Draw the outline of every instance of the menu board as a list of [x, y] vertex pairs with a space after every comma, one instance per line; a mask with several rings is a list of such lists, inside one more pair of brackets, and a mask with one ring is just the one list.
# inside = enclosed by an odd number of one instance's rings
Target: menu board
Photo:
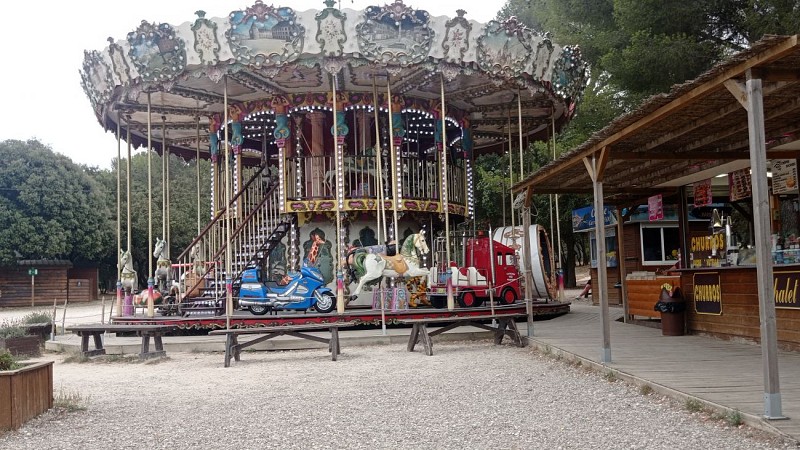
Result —
[[730, 197], [730, 201], [733, 202], [752, 197], [752, 184], [750, 170], [749, 168], [739, 169], [728, 174], [728, 180]]
[[706, 179], [694, 183], [694, 207], [700, 207], [710, 205], [712, 204], [712, 196], [711, 179]]
[[784, 159], [780, 160], [772, 160], [772, 188], [773, 194], [787, 194], [798, 193], [797, 163], [795, 159]]

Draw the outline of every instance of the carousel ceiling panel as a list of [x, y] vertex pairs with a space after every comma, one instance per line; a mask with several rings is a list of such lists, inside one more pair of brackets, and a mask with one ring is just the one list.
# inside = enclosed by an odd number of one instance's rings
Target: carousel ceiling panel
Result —
[[[445, 92], [449, 104], [466, 112], [507, 103], [506, 86], [527, 91], [526, 95], [547, 96], [556, 104], [554, 110], [572, 112], [582, 94], [589, 72], [577, 48], [553, 44], [547, 36], [532, 32], [513, 19], [482, 24], [466, 19], [464, 10], [455, 17], [431, 17], [427, 11], [409, 6], [398, 0], [383, 6], [371, 6], [362, 11], [336, 8], [330, 0], [322, 10], [296, 11], [289, 7], [269, 6], [258, 0], [252, 6], [231, 12], [222, 18], [206, 19], [204, 11], [180, 25], [142, 22], [123, 39], [111, 43], [102, 51], [86, 51], [81, 72], [81, 83], [102, 126], [113, 128], [116, 115], [106, 113], [146, 103], [143, 92], [164, 92], [162, 106], [188, 109], [200, 107], [209, 116], [221, 113], [224, 94], [243, 111], [248, 111], [247, 103], [269, 103], [279, 96], [281, 106], [302, 107], [311, 99], [330, 99], [328, 73], [338, 73], [341, 89], [362, 93], [371, 92], [375, 75], [384, 91], [387, 78], [391, 81], [394, 93], [405, 97], [405, 104], [431, 106], [441, 95], [440, 78], [446, 79]], [[562, 114], [557, 125], [562, 127], [570, 117]], [[227, 91], [221, 81], [228, 75]]]
[[322, 81], [324, 76], [320, 67], [307, 67], [292, 65], [281, 68], [275, 75], [271, 76], [271, 82], [283, 89], [284, 92], [295, 93], [314, 88], [321, 88], [330, 84], [326, 81]]

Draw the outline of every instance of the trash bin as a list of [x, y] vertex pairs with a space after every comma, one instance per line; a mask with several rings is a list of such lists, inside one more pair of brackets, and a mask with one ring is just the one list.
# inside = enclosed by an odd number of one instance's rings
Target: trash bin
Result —
[[681, 336], [685, 334], [685, 315], [686, 303], [678, 286], [671, 290], [663, 286], [659, 298], [653, 310], [661, 312], [661, 317], [662, 335], [667, 336]]

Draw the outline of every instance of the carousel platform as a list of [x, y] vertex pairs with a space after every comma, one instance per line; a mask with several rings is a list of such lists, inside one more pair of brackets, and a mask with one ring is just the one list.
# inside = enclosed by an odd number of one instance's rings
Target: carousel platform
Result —
[[[283, 311], [276, 314], [258, 316], [246, 311], [237, 311], [232, 314], [230, 320], [230, 327], [261, 327], [281, 325], [318, 324], [336, 322], [354, 322], [354, 327], [367, 329], [380, 327], [384, 320], [388, 327], [404, 326], [401, 321], [413, 319], [484, 316], [492, 313], [491, 307], [445, 309], [431, 308], [423, 308], [388, 310], [383, 311], [366, 307], [347, 308], [343, 314], [332, 313], [324, 314], [307, 312]], [[181, 330], [195, 330], [200, 331], [227, 328], [228, 318], [224, 315], [218, 315], [212, 310], [204, 310], [192, 311], [185, 315], [157, 315], [149, 318], [138, 309], [138, 315], [112, 317], [112, 324], [137, 325], [167, 325], [174, 326]], [[571, 302], [537, 301], [532, 304], [534, 320], [548, 320], [569, 313]], [[496, 306], [493, 310], [498, 314], [526, 313], [526, 307], [523, 302], [507, 306]]]

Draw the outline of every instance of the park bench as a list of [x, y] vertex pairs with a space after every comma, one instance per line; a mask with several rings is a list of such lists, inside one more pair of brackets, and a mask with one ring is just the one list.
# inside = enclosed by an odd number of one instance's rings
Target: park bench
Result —
[[[508, 336], [516, 346], [521, 347], [525, 346], [516, 324], [516, 319], [526, 317], [526, 313], [483, 315], [464, 317], [445, 317], [410, 319], [402, 319], [397, 322], [413, 325], [408, 344], [407, 350], [412, 353], [417, 343], [421, 340], [424, 346], [425, 352], [428, 356], [433, 356], [433, 344], [431, 338], [435, 336], [458, 327], [470, 326], [494, 332], [494, 341], [496, 345], [501, 344], [504, 337]], [[445, 326], [432, 331], [428, 331], [428, 324], [442, 324], [449, 323]], [[481, 322], [495, 320], [498, 325], [492, 326]]]
[[[238, 363], [240, 355], [242, 349], [282, 335], [287, 335], [299, 338], [328, 344], [328, 349], [331, 354], [331, 360], [336, 361], [340, 351], [338, 328], [355, 326], [356, 322], [349, 322], [321, 323], [273, 326], [246, 328], [219, 329], [210, 331], [209, 335], [226, 335], [224, 367], [229, 367], [232, 356]], [[241, 335], [264, 335], [240, 344], [237, 338]], [[330, 339], [306, 333], [308, 331], [326, 331], [330, 331]]]
[[[133, 325], [111, 324], [89, 324], [85, 325], [74, 325], [65, 329], [81, 337], [81, 356], [88, 357], [107, 354], [103, 343], [102, 335], [106, 333], [133, 333], [142, 338], [141, 346], [139, 356], [140, 360], [167, 356], [163, 348], [162, 336], [166, 333], [176, 330], [178, 328], [173, 325]], [[89, 350], [89, 337], [93, 337], [95, 349]], [[151, 352], [150, 345], [150, 338], [153, 338], [155, 350]]]

